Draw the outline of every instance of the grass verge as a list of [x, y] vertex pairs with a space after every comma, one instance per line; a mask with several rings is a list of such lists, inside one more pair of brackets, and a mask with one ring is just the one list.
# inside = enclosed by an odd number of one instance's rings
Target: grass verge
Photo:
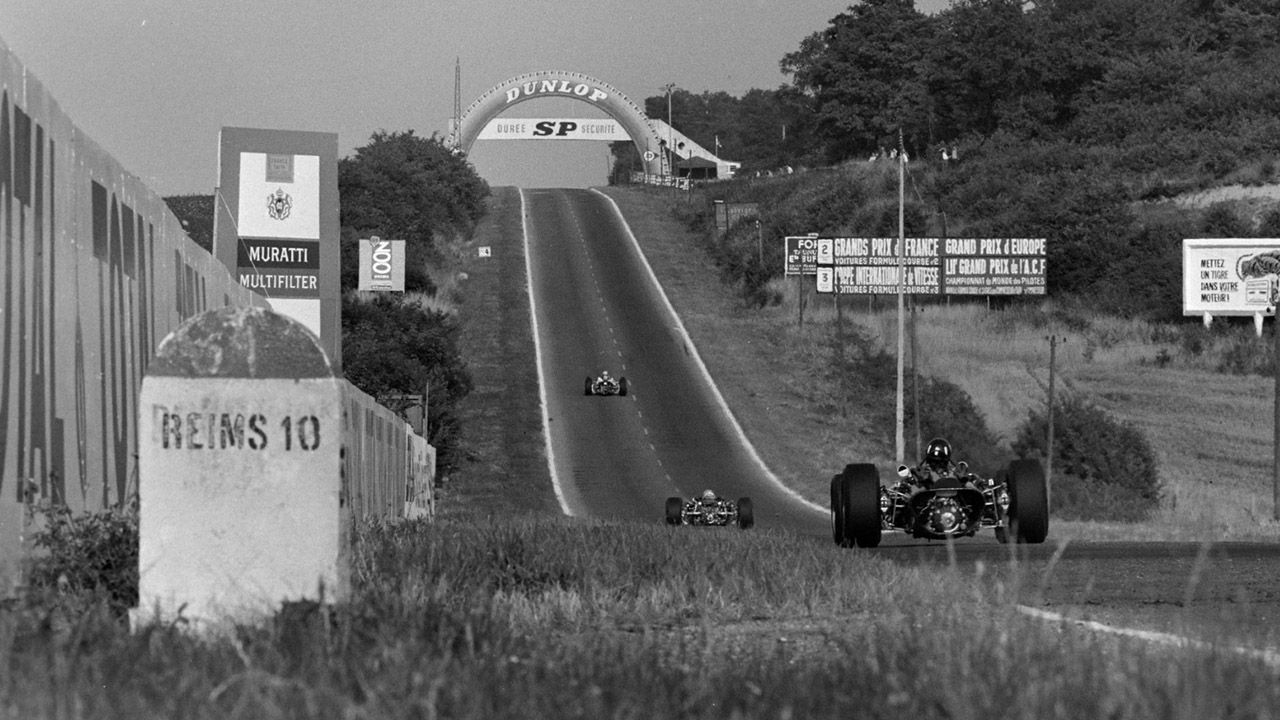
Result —
[[878, 557], [770, 533], [694, 532], [659, 525], [531, 517], [488, 524], [453, 520], [368, 526], [358, 533], [352, 602], [210, 637], [193, 636], [177, 623], [130, 633], [102, 607], [59, 624], [43, 623], [36, 609], [0, 612], [0, 645], [7, 661], [0, 682], [0, 715], [17, 718], [416, 718], [883, 717], [1205, 718], [1265, 717], [1280, 701], [1270, 668], [1225, 653], [1172, 651], [1122, 638], [1101, 637], [1020, 617], [1008, 601], [1019, 594], [1017, 573], [993, 567], [987, 583], [971, 583], [970, 571], [905, 569]]

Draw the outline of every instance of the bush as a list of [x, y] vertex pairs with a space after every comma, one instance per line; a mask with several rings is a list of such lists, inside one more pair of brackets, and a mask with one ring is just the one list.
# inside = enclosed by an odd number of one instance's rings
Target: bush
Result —
[[[1090, 520], [1135, 521], [1146, 519], [1159, 503], [1161, 492], [1154, 451], [1139, 429], [1116, 419], [1103, 409], [1079, 397], [1067, 395], [1055, 408], [1055, 445], [1053, 459], [1054, 512], [1057, 516]], [[1046, 455], [1047, 413], [1033, 410], [1019, 432], [1012, 449], [1021, 456]]]
[[[864, 331], [854, 328], [841, 328], [832, 338], [831, 387], [836, 390], [831, 395], [842, 413], [855, 412], [864, 417], [866, 431], [883, 433], [879, 441], [890, 446], [895, 422], [896, 362], [893, 355], [875, 344]], [[968, 462], [975, 472], [993, 475], [1009, 461], [1010, 453], [1000, 447], [999, 439], [988, 427], [982, 413], [963, 389], [947, 380], [934, 377], [920, 377], [920, 442], [922, 446], [934, 437], [944, 437], [956, 449], [956, 459]], [[909, 375], [904, 380], [905, 409], [904, 423], [908, 441], [914, 436], [915, 422], [913, 380]]]
[[105, 601], [112, 611], [122, 616], [138, 602], [138, 567], [139, 549], [138, 516], [132, 509], [111, 509], [94, 513], [74, 515], [66, 506], [57, 506], [44, 512], [44, 527], [34, 534], [34, 542], [37, 548], [45, 550], [47, 554], [38, 554], [29, 569], [28, 579], [32, 590], [59, 593], [66, 601], [85, 606], [96, 600]]
[[[919, 379], [921, 412], [920, 421], [921, 446], [934, 437], [945, 438], [953, 447], [956, 461], [967, 461], [974, 471], [986, 475], [994, 475], [1009, 462], [1009, 451], [1001, 449], [998, 438], [988, 427], [984, 417], [967, 392], [949, 381], [932, 377], [923, 377]], [[912, 379], [908, 376], [906, 380], [906, 401], [905, 422], [908, 434], [912, 432], [914, 423]]]
[[344, 374], [347, 380], [381, 402], [395, 394], [418, 394], [428, 387], [428, 439], [438, 452], [437, 462], [441, 472], [446, 471], [456, 463], [459, 444], [457, 405], [472, 389], [472, 380], [458, 349], [459, 326], [456, 317], [407, 302], [398, 294], [372, 292], [372, 299], [363, 299], [359, 293], [344, 293], [342, 315]]

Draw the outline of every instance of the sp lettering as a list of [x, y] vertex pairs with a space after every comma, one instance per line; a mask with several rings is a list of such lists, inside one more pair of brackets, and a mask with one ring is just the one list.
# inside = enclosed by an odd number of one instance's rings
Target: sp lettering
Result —
[[565, 120], [559, 121], [546, 120], [535, 123], [533, 134], [536, 137], [564, 137], [577, 130], [579, 125], [575, 122]]

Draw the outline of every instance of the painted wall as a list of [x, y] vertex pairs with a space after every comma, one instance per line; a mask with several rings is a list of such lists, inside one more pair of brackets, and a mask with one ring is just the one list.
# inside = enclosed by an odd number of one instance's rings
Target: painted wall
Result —
[[226, 305], [261, 304], [265, 301], [238, 285], [225, 267], [186, 236], [179, 221], [161, 199], [74, 125], [31, 72], [0, 41], [0, 496], [12, 501], [20, 496], [20, 481], [28, 480], [34, 493], [78, 511], [112, 507], [131, 495], [136, 478], [136, 405], [142, 377], [158, 342], [186, 318], [206, 309]]

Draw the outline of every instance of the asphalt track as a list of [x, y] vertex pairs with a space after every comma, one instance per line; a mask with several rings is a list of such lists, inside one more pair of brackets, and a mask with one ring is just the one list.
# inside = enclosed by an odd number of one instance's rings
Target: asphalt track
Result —
[[[824, 509], [807, 504], [777, 482], [757, 459], [722, 406], [697, 357], [611, 201], [600, 194], [584, 190], [524, 190], [523, 194], [530, 277], [552, 463], [562, 505], [570, 515], [660, 521], [667, 497], [695, 495], [707, 488], [730, 498], [751, 497], [758, 528], [783, 528], [802, 533], [827, 532]], [[628, 380], [628, 396], [585, 396], [584, 381], [604, 370]]]
[[[758, 528], [786, 531], [831, 544], [828, 512], [783, 487], [754, 454], [731, 418], [612, 202], [589, 190], [526, 190], [522, 192], [530, 292], [538, 345], [543, 402], [553, 475], [562, 509], [569, 515], [660, 522], [666, 497], [693, 495], [708, 487], [727, 497], [752, 497]], [[1280, 543], [1069, 542], [1056, 540], [1051, 524], [1049, 542], [1035, 546], [999, 545], [989, 532], [951, 544], [886, 535], [877, 555], [908, 565], [946, 565], [1015, 585], [1023, 604], [1131, 627], [1177, 631], [1176, 637], [1210, 637], [1255, 647], [1280, 648], [1280, 561]], [[603, 370], [627, 378], [631, 389], [627, 397], [585, 397], [584, 380]]]

